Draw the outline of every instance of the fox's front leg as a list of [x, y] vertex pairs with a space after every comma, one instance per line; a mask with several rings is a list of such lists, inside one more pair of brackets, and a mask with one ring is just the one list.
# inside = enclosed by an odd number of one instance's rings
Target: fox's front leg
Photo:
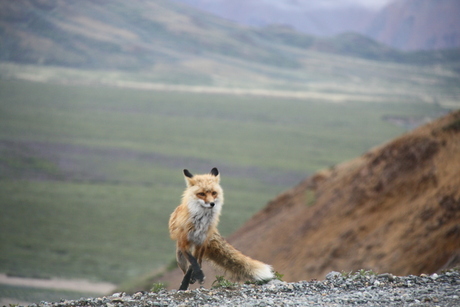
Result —
[[191, 269], [192, 271], [190, 281], [191, 284], [195, 283], [195, 281], [198, 281], [201, 285], [204, 281], [205, 277], [200, 264], [196, 258], [193, 255], [186, 251], [184, 254], [190, 264], [190, 266], [189, 270]]
[[190, 284], [194, 284], [196, 281], [198, 279], [200, 283], [203, 283], [202, 279], [200, 278], [200, 274], [203, 275], [203, 279], [205, 278], [201, 268], [202, 264], [202, 260], [205, 252], [205, 247], [201, 246], [196, 246], [194, 251], [193, 256], [196, 260], [201, 270], [202, 271], [191, 275], [191, 277]]
[[191, 280], [192, 270], [192, 266], [190, 266], [188, 270], [186, 272], [179, 288], [179, 290], [184, 290], [184, 291], [188, 289]]
[[[177, 252], [177, 260], [180, 267], [185, 274], [181, 283], [179, 290], [187, 290], [189, 285], [189, 284], [193, 284], [197, 279], [201, 283], [203, 283], [205, 277], [202, 271], [199, 261], [191, 254], [187, 251], [182, 250], [178, 249]], [[187, 262], [190, 263], [187, 269]]]

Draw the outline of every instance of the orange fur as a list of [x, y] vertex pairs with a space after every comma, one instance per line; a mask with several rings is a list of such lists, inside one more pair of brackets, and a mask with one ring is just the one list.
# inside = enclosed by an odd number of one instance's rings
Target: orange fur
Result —
[[170, 238], [176, 241], [176, 257], [179, 266], [185, 274], [180, 290], [185, 290], [188, 286], [188, 279], [192, 283], [196, 280], [203, 282], [204, 276], [201, 270], [201, 264], [203, 259], [209, 260], [226, 271], [236, 280], [266, 280], [274, 277], [271, 266], [250, 258], [244, 255], [229, 244], [222, 238], [217, 229], [219, 218], [223, 203], [223, 191], [220, 185], [220, 175], [215, 167], [210, 174], [206, 174], [193, 176], [190, 172], [184, 170], [187, 187], [183, 195], [181, 203], [171, 215], [169, 222]]

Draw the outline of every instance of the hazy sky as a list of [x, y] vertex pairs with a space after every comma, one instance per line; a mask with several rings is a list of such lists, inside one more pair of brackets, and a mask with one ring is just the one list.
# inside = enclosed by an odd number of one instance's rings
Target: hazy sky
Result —
[[391, 2], [395, 0], [317, 0], [313, 1], [309, 0], [287, 0], [283, 1], [275, 0], [265, 0], [266, 2], [270, 2], [275, 5], [283, 3], [284, 5], [288, 3], [293, 6], [310, 7], [338, 7], [358, 5], [363, 6], [370, 8], [378, 9]]
[[330, 2], [330, 3], [335, 5], [343, 3], [357, 4], [361, 4], [361, 5], [373, 8], [380, 8], [392, 1], [393, 0], [324, 0], [321, 2]]

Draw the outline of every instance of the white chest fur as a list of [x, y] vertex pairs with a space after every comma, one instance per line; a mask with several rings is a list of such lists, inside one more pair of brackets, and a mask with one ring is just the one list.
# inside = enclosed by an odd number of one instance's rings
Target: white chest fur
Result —
[[206, 239], [210, 226], [215, 222], [218, 217], [220, 213], [221, 206], [220, 202], [216, 202], [214, 207], [205, 207], [201, 204], [200, 200], [196, 200], [198, 201], [190, 202], [188, 205], [190, 212], [190, 218], [192, 223], [194, 227], [188, 234], [188, 238], [193, 244], [198, 245], [202, 245]]

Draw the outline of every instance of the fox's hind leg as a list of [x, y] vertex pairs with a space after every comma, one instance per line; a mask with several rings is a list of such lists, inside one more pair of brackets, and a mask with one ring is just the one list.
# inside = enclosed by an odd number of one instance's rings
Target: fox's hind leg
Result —
[[192, 266], [190, 266], [187, 270], [188, 262], [183, 253], [180, 249], [176, 249], [176, 257], [177, 263], [179, 267], [183, 272], [185, 274], [181, 283], [179, 290], [187, 290], [189, 286], [192, 273]]
[[180, 249], [177, 249], [176, 252], [176, 257], [177, 263], [180, 268], [183, 272], [185, 275], [187, 270], [188, 264], [188, 262], [183, 253]]
[[176, 254], [176, 258], [178, 265], [183, 272], [184, 276], [179, 288], [179, 290], [187, 290], [189, 286], [190, 283], [194, 284], [195, 280], [194, 279], [191, 283], [191, 277], [193, 272], [193, 268], [192, 265], [189, 265], [187, 260], [183, 252], [179, 249], [177, 249]]

